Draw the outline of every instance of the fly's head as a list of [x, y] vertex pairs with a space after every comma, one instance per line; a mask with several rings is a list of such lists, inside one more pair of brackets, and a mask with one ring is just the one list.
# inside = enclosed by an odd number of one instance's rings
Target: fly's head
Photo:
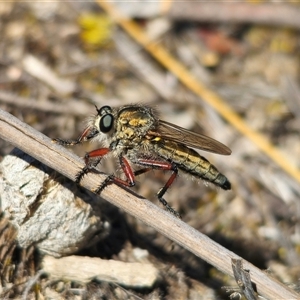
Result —
[[114, 109], [108, 106], [104, 106], [100, 108], [96, 108], [97, 114], [90, 120], [89, 124], [92, 129], [98, 132], [94, 137], [101, 142], [106, 142], [107, 146], [112, 145], [126, 146], [130, 148], [136, 144], [142, 142], [149, 130], [154, 130], [159, 122], [152, 109], [148, 107], [136, 105], [128, 105], [118, 109]]
[[88, 120], [90, 130], [95, 132], [94, 139], [99, 141], [100, 142], [104, 142], [108, 145], [109, 145], [114, 135], [115, 129], [115, 118], [114, 111], [111, 107], [107, 106], [104, 106], [99, 109], [96, 106], [97, 114], [92, 117]]

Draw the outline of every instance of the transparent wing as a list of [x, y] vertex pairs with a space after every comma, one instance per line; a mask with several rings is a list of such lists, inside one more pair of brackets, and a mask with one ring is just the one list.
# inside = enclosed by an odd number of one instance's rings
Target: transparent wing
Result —
[[177, 142], [193, 148], [195, 148], [214, 153], [224, 155], [230, 155], [231, 151], [228, 147], [217, 141], [211, 138], [201, 134], [195, 133], [171, 123], [159, 119], [159, 124], [156, 132], [151, 131], [150, 134], [161, 137], [165, 139]]

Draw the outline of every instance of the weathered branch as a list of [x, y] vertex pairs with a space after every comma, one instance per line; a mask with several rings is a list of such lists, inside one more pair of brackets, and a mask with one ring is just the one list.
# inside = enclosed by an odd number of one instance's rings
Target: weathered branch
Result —
[[123, 286], [138, 288], [142, 287], [145, 288], [149, 288], [153, 286], [158, 277], [158, 271], [151, 263], [125, 262], [113, 260], [104, 260], [97, 257], [70, 256], [57, 259], [47, 255], [42, 259], [42, 265], [44, 272], [51, 274], [52, 279], [59, 279], [63, 278], [67, 280], [79, 282], [88, 282], [96, 279], [100, 281], [114, 282], [122, 285]]
[[[233, 276], [231, 259], [242, 259], [232, 252], [221, 246], [185, 223], [143, 198], [115, 185], [109, 185], [102, 193], [102, 197], [155, 229], [167, 237], [227, 274]], [[74, 180], [77, 173], [84, 165], [82, 160], [63, 147], [53, 144], [50, 139], [14, 117], [8, 113], [0, 110], [0, 137], [4, 139], [70, 179]], [[279, 283], [257, 268], [247, 261], [243, 261], [244, 268], [248, 270], [251, 276], [251, 279], [256, 285], [258, 293], [270, 299], [295, 299], [300, 298], [298, 294], [284, 285]], [[99, 183], [105, 179], [107, 175], [99, 174], [88, 174], [82, 181], [82, 186], [90, 190], [99, 185]]]

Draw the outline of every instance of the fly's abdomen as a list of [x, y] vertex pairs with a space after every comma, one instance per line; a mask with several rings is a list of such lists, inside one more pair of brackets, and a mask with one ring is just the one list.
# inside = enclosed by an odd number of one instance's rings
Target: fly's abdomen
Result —
[[179, 169], [189, 174], [207, 181], [211, 182], [216, 185], [219, 186], [225, 190], [231, 190], [231, 185], [227, 178], [217, 170], [217, 168], [213, 165], [205, 158], [201, 156], [195, 151], [183, 145], [169, 141], [164, 141], [164, 144], [157, 145], [156, 150], [160, 156], [175, 163]]

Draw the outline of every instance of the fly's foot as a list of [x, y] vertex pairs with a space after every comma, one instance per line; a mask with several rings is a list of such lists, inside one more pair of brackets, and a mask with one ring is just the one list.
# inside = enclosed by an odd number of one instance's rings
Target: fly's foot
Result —
[[[79, 172], [77, 174], [75, 177], [75, 182], [79, 184], [83, 177], [83, 176], [87, 174], [92, 168], [97, 166], [100, 163], [101, 159], [102, 158], [98, 158], [92, 163], [87, 163], [83, 169]], [[89, 157], [88, 156], [88, 152], [85, 156], [85, 160], [88, 161]]]
[[75, 177], [75, 181], [78, 185], [79, 184], [83, 177], [85, 175], [89, 172], [90, 168], [90, 167], [91, 166], [87, 165], [83, 168], [82, 169], [82, 170], [77, 173]]
[[165, 199], [160, 195], [161, 191], [159, 191], [157, 195], [160, 202], [163, 204], [167, 211], [174, 215], [176, 217], [180, 219], [181, 219], [181, 215], [169, 205]]
[[181, 219], [181, 215], [169, 205], [165, 199], [161, 197], [158, 198], [161, 203], [163, 204], [167, 211], [174, 215], [176, 217], [180, 219]]
[[114, 175], [111, 175], [107, 176], [105, 180], [102, 182], [100, 186], [99, 186], [95, 189], [92, 191], [96, 194], [100, 194], [108, 184], [112, 182], [114, 178]]
[[76, 145], [81, 142], [78, 141], [76, 140], [65, 140], [58, 138], [54, 139], [52, 139], [52, 142], [63, 146], [71, 146]]

